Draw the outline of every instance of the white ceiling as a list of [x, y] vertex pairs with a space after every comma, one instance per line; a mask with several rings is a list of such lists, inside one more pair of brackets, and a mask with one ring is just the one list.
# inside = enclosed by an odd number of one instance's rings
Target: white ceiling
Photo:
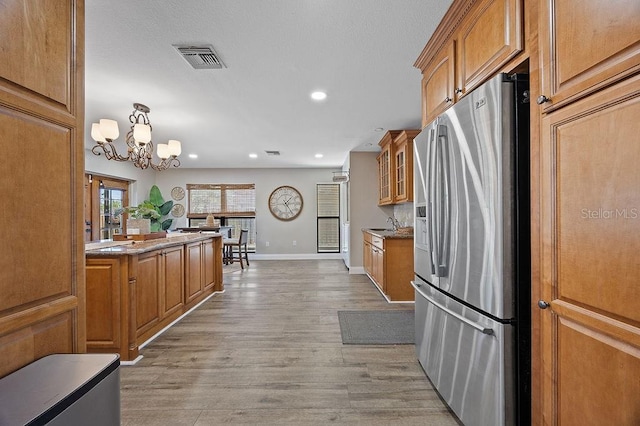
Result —
[[[385, 132], [377, 130], [420, 128], [420, 73], [413, 64], [449, 6], [449, 0], [86, 0], [86, 147], [93, 145], [90, 135], [91, 123], [103, 118], [117, 119], [120, 127], [118, 146], [122, 147], [134, 101], [149, 106], [155, 144], [178, 138], [183, 144], [182, 167], [194, 168], [257, 167], [341, 167], [350, 151], [378, 150], [377, 143]], [[226, 67], [220, 70], [195, 70], [175, 51], [174, 44], [211, 44]], [[323, 102], [311, 101], [310, 92], [324, 90], [328, 96]], [[264, 150], [279, 150], [280, 157], [267, 156]], [[198, 155], [196, 161], [187, 157], [191, 152]], [[257, 159], [248, 158], [249, 153], [259, 154]], [[325, 155], [320, 159], [313, 157], [317, 152]]]

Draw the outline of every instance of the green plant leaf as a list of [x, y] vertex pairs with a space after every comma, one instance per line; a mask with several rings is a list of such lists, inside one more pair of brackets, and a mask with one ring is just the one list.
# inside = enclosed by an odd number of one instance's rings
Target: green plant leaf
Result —
[[165, 219], [161, 224], [161, 229], [164, 230], [168, 230], [170, 227], [172, 223], [173, 219]]
[[149, 202], [150, 201], [155, 207], [159, 207], [164, 204], [164, 200], [159, 189], [156, 185], [151, 186]]
[[169, 214], [173, 206], [174, 202], [170, 200], [168, 201], [167, 201], [163, 204], [159, 206], [159, 213], [163, 216], [165, 216]]

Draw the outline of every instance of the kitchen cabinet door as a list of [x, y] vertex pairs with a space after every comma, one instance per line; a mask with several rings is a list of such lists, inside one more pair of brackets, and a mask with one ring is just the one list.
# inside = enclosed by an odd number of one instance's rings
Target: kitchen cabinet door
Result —
[[407, 130], [400, 133], [394, 141], [394, 190], [393, 199], [394, 203], [400, 203], [413, 201], [413, 140], [420, 130]]
[[542, 415], [545, 424], [637, 425], [639, 420], [640, 370], [640, 321], [638, 276], [640, 268], [640, 169], [637, 164], [640, 157], [640, 74], [616, 85], [548, 114], [542, 119], [541, 140], [542, 204], [541, 208], [542, 266], [541, 334], [542, 352]]
[[392, 193], [392, 182], [391, 184], [392, 176], [392, 156], [391, 152], [392, 144], [387, 145], [382, 147], [382, 150], [377, 158], [378, 164], [378, 181], [379, 197], [378, 204], [381, 205], [391, 204], [393, 200]]
[[202, 242], [198, 242], [186, 245], [185, 262], [185, 303], [188, 305], [200, 296], [204, 290], [203, 279], [202, 256]]
[[451, 105], [452, 105], [455, 99], [455, 45], [454, 41], [449, 41], [437, 54], [423, 72], [422, 87], [422, 128], [430, 122]]
[[[363, 265], [366, 273], [370, 275], [373, 275], [372, 263], [372, 253], [373, 253], [371, 244], [365, 239], [363, 247]], [[365, 236], [367, 235], [366, 233]]]
[[456, 95], [463, 95], [475, 88], [492, 75], [523, 49], [523, 14], [521, 0], [482, 0], [464, 20], [457, 35], [456, 46], [456, 75], [457, 79], [456, 88]]
[[45, 356], [56, 353], [82, 353], [86, 351], [86, 332], [83, 201], [84, 145], [85, 128], [84, 117], [84, 1], [53, 0], [41, 1], [3, 0], [0, 4], [1, 51], [0, 70], [0, 140], [2, 144], [2, 166], [0, 170], [0, 197], [3, 202], [0, 224], [3, 246], [0, 264], [0, 378]]
[[139, 339], [146, 332], [154, 327], [160, 321], [160, 295], [159, 293], [162, 269], [162, 254], [160, 250], [139, 255], [137, 265], [137, 275], [135, 285], [135, 313], [136, 335]]
[[183, 246], [177, 246], [162, 250], [162, 262], [161, 266], [162, 270], [161, 307], [162, 318], [181, 313], [184, 305], [184, 269]]
[[636, 0], [615, 0], [611, 1], [591, 0], [546, 0], [541, 2], [541, 9], [539, 38], [542, 76], [542, 93], [548, 100], [542, 99], [546, 111], [554, 109], [618, 81], [640, 71], [640, 2]]

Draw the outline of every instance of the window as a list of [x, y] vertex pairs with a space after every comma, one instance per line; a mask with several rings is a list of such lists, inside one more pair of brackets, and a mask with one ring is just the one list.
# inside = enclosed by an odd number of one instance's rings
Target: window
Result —
[[317, 253], [340, 253], [340, 184], [317, 184]]
[[254, 251], [256, 238], [255, 215], [255, 184], [187, 184], [188, 198], [188, 212], [189, 226], [198, 226], [204, 223], [209, 212], [214, 215], [217, 225], [226, 226], [232, 226], [232, 237], [239, 237], [241, 229], [248, 229], [248, 249]]

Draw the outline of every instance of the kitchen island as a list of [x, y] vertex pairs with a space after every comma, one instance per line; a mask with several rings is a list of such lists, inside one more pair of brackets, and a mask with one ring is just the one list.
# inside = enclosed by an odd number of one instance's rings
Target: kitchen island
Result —
[[413, 302], [415, 298], [411, 281], [414, 277], [413, 234], [406, 234], [391, 230], [363, 228], [363, 261], [365, 271], [369, 277], [388, 302]]
[[142, 241], [87, 243], [85, 253], [86, 265], [87, 353], [119, 353], [122, 361], [133, 361], [138, 358], [140, 346], [212, 294], [223, 291], [222, 270], [222, 236], [216, 233], [171, 234], [166, 238]]

